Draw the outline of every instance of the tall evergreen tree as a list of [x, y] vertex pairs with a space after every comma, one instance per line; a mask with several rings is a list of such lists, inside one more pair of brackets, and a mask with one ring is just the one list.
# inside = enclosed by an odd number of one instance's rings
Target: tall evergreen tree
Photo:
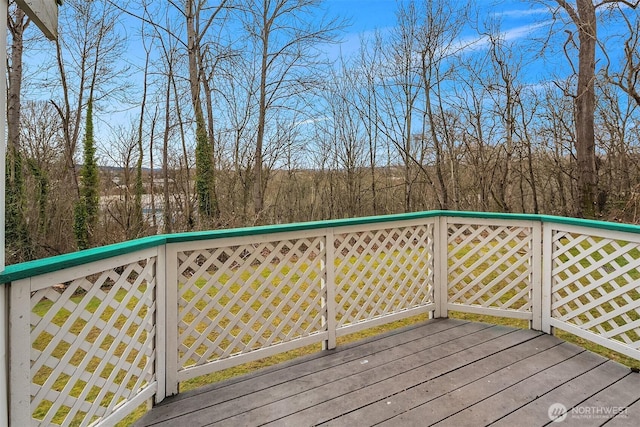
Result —
[[86, 133], [84, 142], [83, 165], [80, 172], [81, 182], [80, 197], [75, 207], [74, 224], [74, 230], [79, 250], [91, 247], [93, 232], [97, 223], [99, 202], [99, 181], [98, 168], [95, 153], [95, 145], [93, 131], [92, 106], [92, 100], [89, 99], [86, 118]]

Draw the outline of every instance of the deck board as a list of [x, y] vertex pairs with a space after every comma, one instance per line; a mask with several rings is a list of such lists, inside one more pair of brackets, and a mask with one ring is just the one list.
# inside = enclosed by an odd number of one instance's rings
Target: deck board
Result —
[[[334, 426], [389, 425], [486, 425], [494, 422], [498, 425], [544, 425], [551, 422], [546, 412], [551, 403], [561, 402], [569, 408], [578, 405], [607, 406], [629, 406], [626, 418], [588, 420], [595, 426], [611, 420], [610, 425], [623, 426], [640, 418], [640, 375], [620, 365], [551, 336], [534, 331], [448, 319], [437, 319], [343, 347], [337, 350], [319, 353], [166, 399], [143, 417], [136, 425], [141, 427], [152, 426], [258, 425], [297, 426], [325, 424]], [[577, 425], [587, 425], [584, 420], [571, 419], [570, 413], [565, 421]]]
[[[368, 405], [362, 404], [360, 408], [330, 422], [329, 425], [335, 426], [346, 425], [359, 425], [364, 422], [379, 423], [436, 398], [447, 394], [471, 382], [494, 372], [500, 368], [493, 357], [484, 357], [476, 352], [476, 358], [471, 358], [469, 352], [457, 356], [466, 358], [459, 363], [453, 358], [442, 359], [444, 363], [449, 363], [441, 373], [435, 371], [433, 375], [426, 377], [414, 376], [416, 386], [408, 388], [404, 391], [395, 395], [386, 394], [384, 398]], [[502, 351], [500, 357], [507, 362], [514, 362], [561, 344], [552, 337], [542, 335], [527, 341], [522, 341]], [[499, 350], [494, 346], [496, 341], [486, 343], [483, 347], [492, 346], [492, 354]], [[519, 333], [511, 335], [512, 339], [524, 335]]]
[[579, 405], [590, 397], [620, 380], [631, 373], [629, 369], [615, 362], [607, 361], [602, 364], [580, 376], [540, 395], [537, 399], [530, 399], [524, 404], [493, 424], [496, 427], [511, 427], [517, 424], [532, 425], [540, 418], [540, 413], [555, 403], [561, 403], [570, 408]]
[[[640, 374], [636, 373], [630, 373], [620, 380], [601, 390], [578, 404], [582, 407], [601, 408], [626, 407], [630, 406], [640, 398]], [[600, 426], [606, 421], [596, 417], [586, 418], [581, 418], [569, 416], [562, 423], [563, 426], [572, 426], [581, 427]], [[605, 425], [630, 426], [637, 427], [640, 419], [640, 408], [636, 407], [629, 407], [628, 412], [628, 417], [624, 418], [620, 418]]]

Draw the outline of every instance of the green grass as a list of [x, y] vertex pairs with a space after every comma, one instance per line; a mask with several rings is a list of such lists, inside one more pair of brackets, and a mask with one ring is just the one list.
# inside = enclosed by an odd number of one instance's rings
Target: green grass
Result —
[[[298, 358], [320, 352], [322, 347], [321, 344], [315, 344], [279, 354], [252, 362], [243, 364], [186, 381], [180, 384], [180, 391], [182, 392], [194, 389], [220, 381], [226, 380], [261, 369]], [[358, 341], [390, 331], [427, 320], [429, 315], [425, 314], [407, 318], [387, 324], [367, 329], [340, 337], [337, 340], [338, 346]]]
[[[114, 327], [120, 330], [129, 319], [121, 313], [118, 318], [114, 318], [116, 310], [113, 306], [104, 304], [102, 300], [95, 297], [89, 298], [82, 290], [70, 298], [70, 302], [81, 305], [85, 310], [91, 313], [100, 313], [100, 319], [105, 322], [114, 321]], [[94, 325], [86, 334], [85, 341], [98, 346], [104, 350], [110, 349], [115, 340], [114, 336], [108, 335], [98, 341], [101, 330]], [[120, 288], [116, 290], [110, 289], [105, 289], [105, 293], [114, 293], [113, 298], [119, 303], [123, 303], [128, 295], [127, 308], [133, 310], [139, 301], [137, 297]], [[126, 355], [127, 362], [133, 363], [138, 354], [136, 350], [128, 350], [124, 343], [120, 343], [115, 347], [114, 356], [119, 357]], [[33, 308], [32, 313], [39, 317], [45, 316], [55, 304], [49, 299], [43, 299]], [[36, 372], [32, 380], [35, 384], [42, 385], [48, 380], [53, 370], [45, 365]], [[43, 332], [34, 340], [33, 348], [40, 351], [45, 349], [53, 337], [48, 332]], [[34, 410], [33, 417], [42, 420], [48, 413], [52, 407], [53, 403], [45, 400]], [[52, 355], [60, 360], [70, 351], [71, 344], [62, 340], [53, 350]], [[67, 386], [72, 376], [65, 374], [60, 374], [55, 380], [52, 386], [52, 390], [61, 391]], [[61, 327], [66, 322], [70, 313], [67, 309], [62, 308], [52, 318], [51, 323]], [[87, 355], [86, 351], [79, 349], [69, 358], [68, 365], [79, 367]], [[84, 380], [76, 380], [71, 389], [70, 395], [77, 398], [85, 391], [87, 384]], [[75, 335], [80, 334], [87, 325], [87, 321], [79, 318], [69, 327], [69, 332]], [[63, 406], [57, 410], [52, 420], [55, 423], [63, 423], [69, 412], [69, 408]], [[96, 402], [102, 390], [99, 386], [92, 386], [84, 399], [89, 402]], [[102, 360], [94, 355], [83, 369], [88, 372], [96, 372]], [[99, 374], [103, 378], [109, 378], [117, 367], [109, 363], [104, 366]], [[82, 424], [84, 413], [80, 412], [69, 423], [70, 427]], [[115, 382], [123, 382], [128, 373], [120, 368], [115, 377]], [[113, 394], [109, 392], [104, 394], [101, 400], [101, 405], [108, 405], [113, 398]], [[129, 337], [133, 337], [137, 329], [135, 323], [130, 326], [126, 333]], [[144, 330], [137, 340], [144, 342], [148, 336]], [[130, 387], [134, 385], [137, 378], [132, 376], [127, 383]], [[146, 289], [146, 285], [142, 285], [137, 288], [138, 293], [143, 293]], [[138, 366], [144, 365], [147, 360], [146, 356], [141, 358]], [[144, 316], [147, 309], [143, 307], [137, 314]]]

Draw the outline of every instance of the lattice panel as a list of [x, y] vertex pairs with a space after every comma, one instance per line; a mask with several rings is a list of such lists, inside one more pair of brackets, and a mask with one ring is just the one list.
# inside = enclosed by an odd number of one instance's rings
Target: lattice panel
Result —
[[264, 348], [324, 331], [323, 318], [327, 310], [323, 306], [325, 271], [323, 261], [325, 256], [324, 237], [288, 240], [184, 252], [178, 252], [179, 266], [178, 274], [179, 286], [179, 368], [187, 368], [246, 353], [259, 348]]
[[335, 249], [336, 317], [338, 327], [374, 319], [389, 314], [433, 303], [433, 224], [367, 231], [335, 235], [334, 245]]
[[552, 306], [552, 317], [607, 338], [618, 341], [635, 349], [640, 349], [640, 244], [631, 242], [565, 232], [555, 231], [553, 235]]
[[108, 415], [154, 380], [155, 348], [155, 259], [149, 259], [111, 269], [67, 283], [45, 288], [31, 294], [31, 403], [32, 417], [43, 425], [87, 425]]
[[526, 312], [531, 310], [532, 244], [532, 230], [528, 227], [449, 223], [448, 228], [448, 286], [449, 302], [458, 305], [521, 311]]

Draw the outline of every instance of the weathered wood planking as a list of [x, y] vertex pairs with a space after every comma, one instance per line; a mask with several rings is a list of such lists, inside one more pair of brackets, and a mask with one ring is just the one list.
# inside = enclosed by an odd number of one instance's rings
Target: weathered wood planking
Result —
[[582, 406], [628, 406], [627, 416], [613, 419], [577, 419], [569, 414], [563, 424], [580, 425], [634, 425], [640, 416], [640, 375], [620, 365], [551, 336], [533, 331], [448, 319], [437, 319], [330, 351], [306, 357], [167, 399], [138, 422], [137, 426], [271, 425], [275, 426], [326, 425], [336, 426], [387, 425], [544, 425], [550, 423], [548, 409], [552, 403], [562, 403], [569, 409]]

